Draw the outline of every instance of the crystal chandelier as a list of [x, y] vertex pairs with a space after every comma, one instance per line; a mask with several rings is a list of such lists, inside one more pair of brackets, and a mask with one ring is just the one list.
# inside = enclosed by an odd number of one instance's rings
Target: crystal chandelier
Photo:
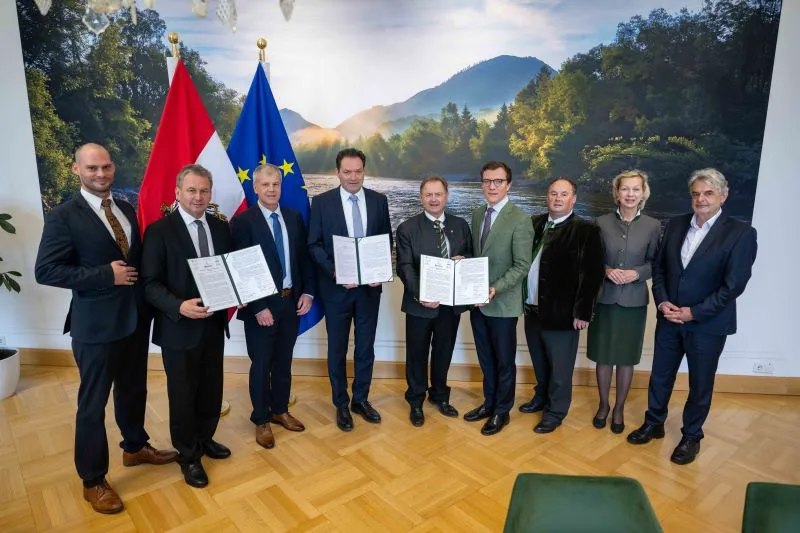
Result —
[[[99, 35], [108, 28], [111, 22], [109, 15], [125, 10], [130, 10], [132, 24], [137, 24], [137, 0], [86, 0], [86, 11], [82, 19], [87, 28], [95, 34]], [[236, 31], [237, 17], [236, 0], [216, 0], [216, 6], [215, 13], [220, 22], [234, 32]], [[198, 17], [202, 18], [207, 17], [209, 0], [191, 0], [191, 11]], [[286, 21], [290, 20], [294, 7], [295, 0], [279, 0], [279, 6]], [[34, 0], [42, 15], [46, 15], [51, 7], [53, 0]], [[156, 0], [141, 0], [142, 9], [155, 9]]]

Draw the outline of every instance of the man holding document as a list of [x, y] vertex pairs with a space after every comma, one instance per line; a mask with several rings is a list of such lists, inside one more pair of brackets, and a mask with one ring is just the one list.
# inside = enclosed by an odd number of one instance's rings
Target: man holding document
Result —
[[301, 215], [297, 212], [280, 206], [282, 174], [279, 168], [270, 164], [263, 164], [253, 171], [253, 188], [258, 197], [258, 204], [231, 219], [231, 229], [235, 248], [239, 250], [258, 245], [266, 260], [273, 279], [280, 290], [272, 295], [252, 302], [238, 311], [237, 317], [243, 321], [248, 353], [251, 360], [249, 387], [253, 409], [250, 419], [256, 426], [256, 442], [264, 448], [274, 448], [275, 440], [269, 422], [279, 424], [290, 431], [305, 431], [305, 426], [288, 412], [291, 378], [292, 355], [298, 333], [299, 317], [309, 312], [316, 289], [315, 271], [307, 256], [306, 231]]
[[201, 301], [200, 292], [191, 272], [188, 259], [205, 258], [230, 252], [233, 245], [228, 225], [215, 217], [205, 215], [211, 198], [212, 174], [200, 165], [192, 164], [182, 168], [177, 177], [176, 196], [179, 205], [172, 213], [148, 226], [144, 236], [141, 272], [146, 299], [155, 309], [153, 342], [161, 347], [166, 374], [172, 444], [179, 452], [178, 461], [187, 484], [194, 487], [206, 487], [208, 479], [201, 462], [202, 455], [215, 459], [224, 459], [230, 455], [230, 450], [212, 439], [218, 424], [222, 399], [224, 335], [227, 331], [227, 315], [226, 311], [212, 312], [207, 302]]
[[[450, 389], [447, 385], [447, 376], [451, 361], [461, 314], [467, 306], [453, 307], [453, 261], [472, 256], [472, 237], [467, 221], [450, 213], [445, 214], [448, 197], [448, 184], [442, 177], [432, 176], [423, 180], [419, 190], [423, 212], [401, 223], [397, 230], [397, 272], [405, 287], [401, 309], [406, 315], [406, 377], [408, 386], [405, 397], [410, 405], [410, 422], [417, 427], [424, 425], [423, 403], [427, 392], [429, 401], [445, 416], [457, 417], [459, 412], [449, 403]], [[430, 352], [430, 387], [428, 387], [428, 356]], [[482, 301], [488, 298], [488, 283], [484, 289]], [[426, 278], [422, 285], [421, 276]]]
[[[366, 156], [359, 150], [348, 148], [337, 153], [336, 167], [341, 186], [313, 197], [309, 222], [308, 251], [317, 268], [319, 296], [325, 310], [326, 329], [328, 337], [328, 368], [337, 425], [343, 431], [351, 431], [354, 427], [350, 409], [370, 423], [380, 423], [381, 417], [368, 400], [375, 354], [374, 345], [382, 286], [380, 282], [391, 281], [391, 230], [387, 196], [363, 187]], [[355, 321], [355, 338], [353, 396], [350, 408], [346, 370], [346, 359], [351, 324]]]

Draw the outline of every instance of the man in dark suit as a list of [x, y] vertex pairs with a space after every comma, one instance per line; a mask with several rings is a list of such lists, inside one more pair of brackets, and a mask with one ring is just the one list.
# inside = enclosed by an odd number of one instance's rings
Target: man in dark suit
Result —
[[522, 314], [523, 283], [531, 263], [533, 232], [530, 218], [507, 198], [512, 179], [511, 169], [504, 162], [492, 161], [484, 165], [481, 171], [481, 186], [486, 203], [473, 210], [472, 219], [473, 250], [476, 256], [489, 257], [489, 303], [472, 309], [470, 318], [478, 359], [483, 375], [484, 402], [478, 407], [466, 413], [463, 418], [469, 422], [487, 419], [481, 430], [482, 435], [497, 435], [510, 420], [509, 411], [514, 405], [516, 374], [516, 338], [518, 317]]
[[233, 245], [227, 223], [205, 213], [212, 195], [212, 177], [209, 171], [200, 165], [186, 165], [177, 176], [176, 197], [179, 205], [172, 213], [148, 226], [145, 232], [141, 267], [146, 299], [155, 309], [153, 342], [161, 347], [167, 379], [171, 436], [173, 444], [180, 454], [178, 458], [186, 483], [194, 487], [205, 487], [209, 482], [201, 461], [203, 454], [216, 460], [230, 456], [230, 450], [212, 439], [218, 424], [222, 399], [224, 335], [227, 331], [227, 312], [211, 313], [200, 299], [187, 259], [223, 254], [232, 251]]
[[[458, 259], [472, 256], [471, 233], [467, 221], [450, 213], [445, 214], [448, 197], [448, 184], [442, 177], [432, 176], [423, 180], [420, 189], [420, 198], [423, 208], [423, 212], [401, 223], [397, 230], [397, 272], [405, 287], [401, 309], [406, 315], [406, 377], [408, 386], [405, 397], [411, 407], [410, 416], [411, 423], [416, 427], [424, 425], [423, 403], [427, 391], [430, 402], [435, 405], [444, 416], [457, 417], [459, 412], [449, 403], [450, 389], [447, 385], [447, 376], [451, 361], [461, 315], [467, 308], [441, 305], [437, 302], [420, 301], [420, 256], [425, 255]], [[431, 372], [430, 389], [428, 385], [428, 356], [429, 352]]]
[[678, 370], [684, 355], [687, 359], [689, 374], [689, 393], [683, 412], [682, 437], [670, 460], [679, 465], [692, 463], [699, 452], [702, 428], [710, 409], [716, 370], [727, 336], [736, 333], [736, 298], [743, 293], [750, 278], [757, 251], [757, 234], [754, 228], [725, 214], [721, 208], [728, 195], [728, 183], [722, 174], [714, 169], [703, 169], [693, 173], [689, 180], [689, 189], [694, 213], [673, 218], [669, 221], [664, 233], [659, 251], [653, 264], [653, 294], [658, 313], [655, 337], [655, 348], [644, 424], [628, 436], [628, 443], [643, 444], [663, 437], [669, 402]]
[[316, 289], [316, 273], [308, 258], [306, 230], [300, 213], [279, 205], [282, 177], [281, 170], [273, 165], [265, 164], [256, 168], [253, 174], [253, 188], [258, 197], [258, 204], [231, 219], [231, 229], [235, 249], [241, 249], [256, 245], [260, 246], [279, 293], [250, 303], [238, 311], [238, 318], [243, 321], [248, 352], [251, 362], [249, 382], [250, 397], [253, 408], [250, 419], [256, 426], [256, 442], [264, 448], [274, 448], [275, 440], [269, 422], [278, 423], [289, 431], [305, 431], [305, 426], [288, 412], [291, 378], [292, 355], [298, 333], [299, 317], [309, 312]]
[[346, 370], [346, 359], [351, 323], [355, 321], [354, 379], [352, 389], [353, 396], [350, 408], [370, 423], [380, 423], [381, 417], [368, 400], [374, 361], [374, 345], [382, 287], [379, 282], [366, 286], [336, 284], [333, 244], [333, 235], [359, 237], [388, 234], [392, 240], [387, 197], [382, 194], [363, 187], [366, 157], [359, 149], [347, 148], [337, 154], [336, 165], [340, 186], [314, 197], [312, 202], [309, 226], [308, 245], [309, 253], [317, 268], [319, 296], [325, 311], [326, 330], [328, 337], [328, 368], [336, 414], [337, 426], [343, 431], [351, 431], [354, 427], [350, 411]]
[[104, 416], [112, 384], [114, 388], [115, 419], [122, 433], [123, 465], [132, 466], [144, 463], [165, 464], [175, 460], [177, 452], [156, 450], [148, 443], [149, 437], [144, 428], [148, 342], [150, 319], [137, 282], [141, 245], [135, 211], [129, 203], [112, 197], [111, 188], [114, 181], [115, 167], [107, 150], [98, 144], [86, 144], [77, 149], [72, 170], [81, 182], [80, 193], [53, 210], [47, 217], [35, 266], [35, 275], [38, 283], [72, 290], [73, 295], [63, 331], [71, 334], [73, 352], [80, 375], [75, 442], [75, 464], [84, 486], [83, 495], [96, 512], [108, 514], [120, 512], [123, 508], [122, 501], [105, 479], [109, 462]]
[[535, 235], [533, 245], [533, 260], [527, 279], [525, 303], [525, 333], [537, 382], [533, 399], [519, 407], [524, 414], [544, 411], [541, 421], [533, 428], [536, 433], [550, 433], [560, 426], [570, 407], [572, 392], [572, 379], [577, 353], [580, 331], [587, 328], [593, 316], [596, 301], [603, 283], [605, 268], [602, 239], [597, 226], [576, 216], [573, 211], [577, 196], [577, 185], [569, 179], [557, 178], [550, 183], [547, 197], [548, 213], [533, 217]]

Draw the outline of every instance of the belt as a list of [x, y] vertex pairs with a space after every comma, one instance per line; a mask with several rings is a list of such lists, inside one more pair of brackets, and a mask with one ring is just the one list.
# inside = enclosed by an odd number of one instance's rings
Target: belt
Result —
[[292, 288], [287, 288], [289, 289], [281, 289], [279, 292], [280, 297], [284, 298], [287, 297], [291, 297], [293, 293]]

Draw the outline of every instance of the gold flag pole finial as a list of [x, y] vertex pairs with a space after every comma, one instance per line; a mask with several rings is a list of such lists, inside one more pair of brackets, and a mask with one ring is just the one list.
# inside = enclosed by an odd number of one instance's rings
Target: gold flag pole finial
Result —
[[178, 32], [170, 32], [168, 35], [168, 40], [171, 44], [172, 48], [172, 56], [176, 58], [180, 57], [179, 41], [180, 39]]
[[267, 41], [264, 37], [259, 37], [256, 44], [259, 49], [259, 61], [264, 63], [265, 59], [266, 53], [265, 51], [267, 46]]

